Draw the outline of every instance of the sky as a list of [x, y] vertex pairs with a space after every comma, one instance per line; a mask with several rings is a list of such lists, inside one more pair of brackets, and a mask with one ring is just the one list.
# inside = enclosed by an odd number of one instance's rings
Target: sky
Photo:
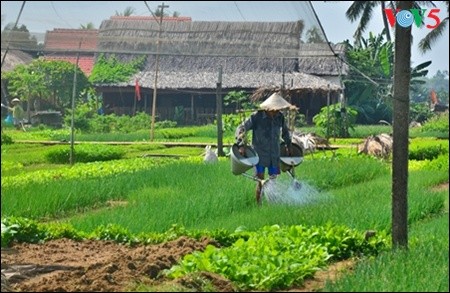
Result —
[[[117, 12], [122, 13], [128, 7], [132, 7], [135, 11], [134, 15], [151, 15], [150, 10], [154, 12], [159, 5], [165, 4], [165, 11], [171, 15], [176, 11], [181, 16], [190, 16], [194, 20], [253, 21], [289, 21], [304, 19], [306, 24], [315, 22], [314, 12], [315, 12], [328, 40], [333, 43], [337, 43], [347, 40], [353, 41], [353, 35], [359, 22], [350, 22], [344, 14], [353, 1], [318, 1], [312, 2], [313, 11], [308, 9], [304, 4], [309, 1], [167, 1], [163, 2], [149, 1], [1, 1], [2, 21], [2, 28], [9, 23], [15, 23], [19, 16], [19, 24], [25, 24], [31, 33], [41, 33], [42, 37], [45, 32], [57, 28], [78, 28], [89, 23], [93, 23], [95, 28], [99, 28], [103, 20], [108, 19]], [[415, 66], [423, 62], [431, 60], [432, 64], [428, 67], [429, 71], [428, 77], [432, 77], [438, 70], [449, 70], [449, 27], [430, 51], [424, 54], [420, 53], [417, 44], [431, 29], [425, 28], [417, 28], [414, 24], [412, 28], [413, 38], [411, 66]], [[363, 35], [366, 39], [371, 31], [377, 36], [383, 28], [381, 10], [377, 9], [374, 13], [368, 29]], [[441, 10], [437, 15], [442, 20], [447, 14], [443, 1], [434, 1]], [[23, 11], [18, 16], [24, 2]], [[429, 20], [425, 19], [426, 25]], [[393, 31], [390, 36], [394, 37]]]

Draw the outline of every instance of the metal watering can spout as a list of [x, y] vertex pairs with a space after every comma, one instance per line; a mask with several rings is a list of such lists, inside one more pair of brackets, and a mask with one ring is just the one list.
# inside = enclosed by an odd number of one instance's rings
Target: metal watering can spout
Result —
[[242, 173], [243, 176], [249, 178], [258, 182], [260, 182], [262, 188], [269, 180], [274, 179], [270, 177], [267, 179], [261, 179], [256, 176], [253, 176], [249, 174], [244, 172], [245, 173]]

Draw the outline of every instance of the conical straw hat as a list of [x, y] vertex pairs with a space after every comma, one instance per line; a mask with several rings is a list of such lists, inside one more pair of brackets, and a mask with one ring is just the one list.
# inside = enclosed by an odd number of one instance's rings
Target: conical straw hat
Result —
[[281, 110], [286, 109], [291, 107], [293, 106], [289, 103], [284, 99], [283, 99], [279, 93], [274, 93], [262, 103], [261, 103], [259, 107], [263, 110], [269, 110], [267, 111], [274, 110]]

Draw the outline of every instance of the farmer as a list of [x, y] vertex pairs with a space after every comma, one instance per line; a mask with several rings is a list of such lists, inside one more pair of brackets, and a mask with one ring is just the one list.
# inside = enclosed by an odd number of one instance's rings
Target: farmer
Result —
[[291, 138], [286, 119], [281, 110], [287, 109], [293, 106], [281, 97], [279, 93], [274, 93], [259, 106], [259, 110], [251, 114], [251, 116], [238, 126], [235, 133], [236, 142], [239, 147], [239, 151], [241, 155], [245, 155], [245, 136], [247, 131], [252, 130], [252, 145], [259, 157], [259, 161], [255, 168], [256, 177], [259, 178], [256, 188], [256, 200], [258, 205], [261, 205], [262, 201], [261, 193], [262, 189], [262, 180], [264, 180], [265, 170], [267, 167], [270, 178], [276, 178], [280, 173], [280, 146], [282, 138], [287, 148], [287, 153], [291, 154]]
[[24, 117], [25, 117], [25, 113], [21, 105], [20, 104], [20, 100], [17, 98], [15, 98], [11, 101], [12, 107], [5, 106], [4, 104], [1, 104], [2, 107], [6, 108], [11, 111], [12, 111], [13, 123], [17, 130], [21, 129], [25, 130], [23, 123]]

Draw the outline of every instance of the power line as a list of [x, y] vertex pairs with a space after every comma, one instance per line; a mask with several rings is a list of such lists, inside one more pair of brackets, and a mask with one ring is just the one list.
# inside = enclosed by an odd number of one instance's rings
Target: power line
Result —
[[240, 15], [245, 22], [246, 20], [246, 19], [242, 13], [236, 1], [233, 1], [235, 6], [236, 6], [237, 9]]

